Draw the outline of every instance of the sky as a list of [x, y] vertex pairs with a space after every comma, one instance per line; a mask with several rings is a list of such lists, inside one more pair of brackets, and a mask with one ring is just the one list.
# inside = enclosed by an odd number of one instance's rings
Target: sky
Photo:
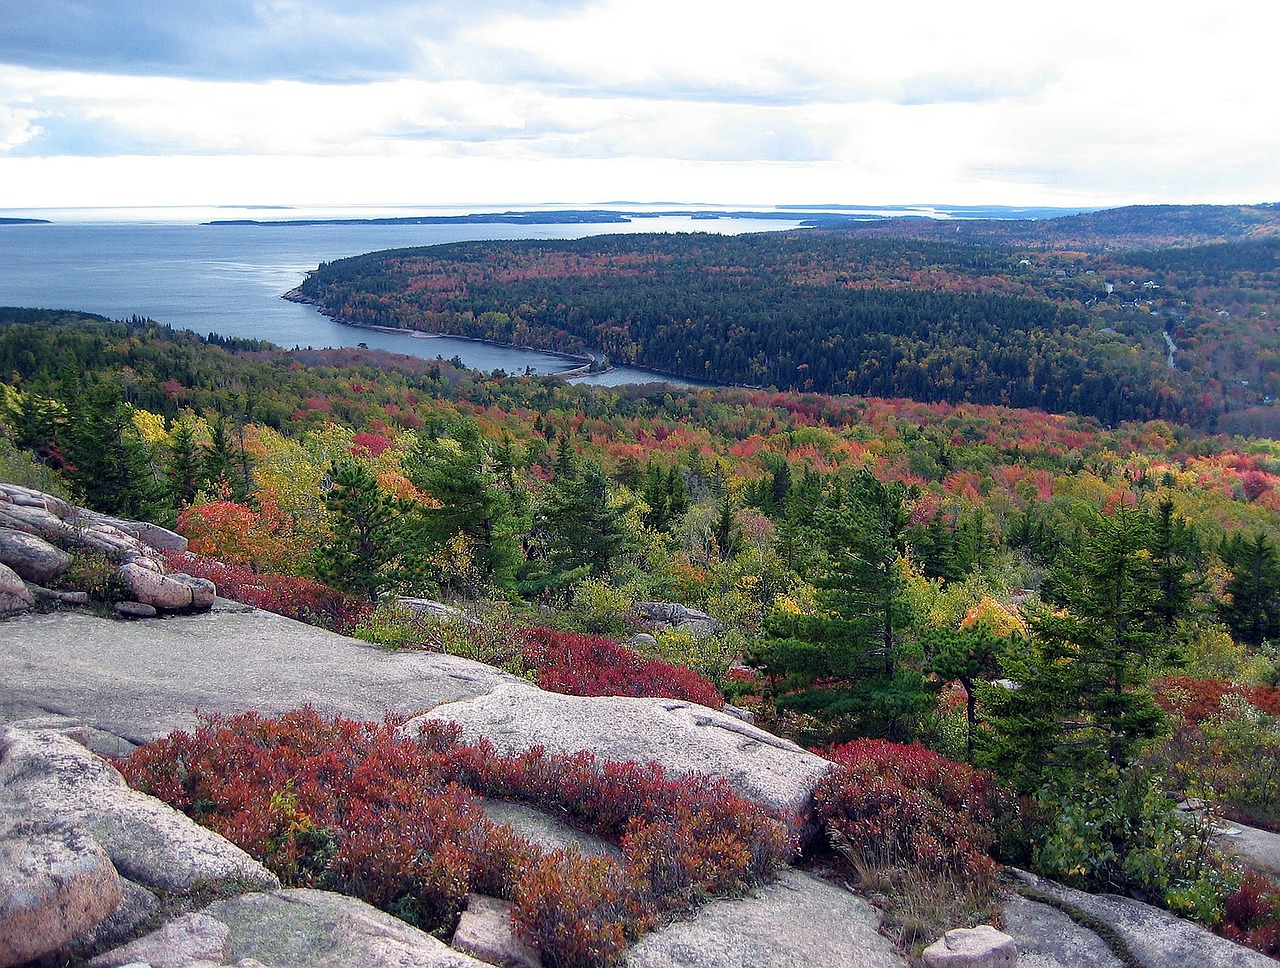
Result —
[[0, 208], [172, 205], [447, 205], [669, 203], [747, 206], [782, 204], [907, 204], [1108, 206], [1117, 204], [1280, 201], [1280, 106], [1273, 68], [1280, 4], [1241, 0], [1189, 5], [1133, 0], [1037, 2], [906, 0], [271, 0], [0, 0]]

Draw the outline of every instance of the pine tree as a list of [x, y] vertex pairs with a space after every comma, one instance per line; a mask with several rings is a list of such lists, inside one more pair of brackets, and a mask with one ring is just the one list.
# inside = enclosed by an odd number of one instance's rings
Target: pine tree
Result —
[[204, 482], [203, 467], [192, 427], [186, 420], [180, 420], [171, 435], [169, 456], [165, 468], [168, 500], [175, 510], [190, 504]]
[[487, 443], [472, 426], [460, 425], [452, 429], [455, 435], [434, 441], [423, 441], [406, 462], [406, 473], [415, 486], [435, 499], [440, 507], [423, 509], [424, 538], [433, 548], [442, 548], [459, 535], [463, 536], [473, 557], [473, 564], [480, 580], [507, 584], [521, 561], [517, 535], [521, 517], [514, 513], [510, 474], [503, 474]]
[[911, 621], [903, 566], [912, 490], [897, 482], [885, 484], [866, 471], [855, 477], [840, 503], [816, 511], [816, 535], [821, 544], [821, 566], [812, 579], [820, 608], [819, 615], [772, 614], [766, 621], [767, 638], [758, 645], [754, 658], [777, 685], [779, 706], [809, 713], [824, 723], [832, 736], [879, 735], [895, 739], [910, 738], [929, 698], [921, 673], [906, 662], [904, 634]]
[[564, 590], [583, 578], [608, 574], [615, 558], [626, 550], [630, 538], [623, 522], [629, 507], [616, 505], [612, 500], [607, 479], [602, 469], [593, 461], [578, 462], [574, 459], [568, 475], [555, 477], [549, 483], [540, 506], [535, 511], [536, 556], [540, 568], [528, 576], [530, 588]]
[[1232, 574], [1225, 587], [1226, 598], [1219, 605], [1219, 612], [1237, 640], [1256, 649], [1266, 640], [1280, 635], [1280, 555], [1265, 534], [1258, 533], [1251, 540], [1238, 532], [1224, 543], [1221, 554]]
[[1194, 564], [1200, 553], [1199, 541], [1194, 529], [1189, 523], [1175, 515], [1173, 501], [1166, 497], [1156, 507], [1151, 517], [1151, 537], [1150, 548], [1159, 596], [1156, 606], [1161, 626], [1166, 635], [1172, 634], [1180, 622], [1193, 616], [1196, 596], [1204, 582], [1196, 573]]
[[1082, 545], [1059, 570], [1054, 584], [1061, 609], [1044, 609], [1031, 617], [1031, 637], [1005, 652], [1003, 673], [1019, 685], [1014, 690], [990, 689], [987, 698], [992, 735], [982, 758], [1027, 793], [1037, 789], [1049, 775], [1081, 777], [1111, 767], [1123, 769], [1133, 762], [1144, 744], [1162, 733], [1166, 723], [1147, 686], [1175, 657], [1161, 626], [1159, 582], [1149, 551], [1151, 536], [1149, 517], [1133, 509], [1121, 509], [1112, 516], [1096, 518]]
[[932, 629], [927, 637], [926, 648], [930, 655], [926, 665], [928, 671], [937, 675], [942, 682], [959, 682], [966, 692], [966, 749], [968, 762], [974, 762], [977, 728], [978, 686], [999, 677], [999, 658], [1005, 647], [1005, 642], [996, 636], [985, 626], [978, 624], [968, 629]]
[[331, 486], [324, 499], [330, 515], [330, 537], [316, 549], [317, 576], [336, 587], [377, 601], [380, 592], [403, 579], [403, 559], [416, 518], [416, 505], [384, 494], [372, 473], [362, 464], [351, 459], [333, 463], [330, 472]]
[[99, 380], [78, 393], [69, 411], [67, 427], [63, 437], [67, 476], [78, 497], [95, 510], [122, 516], [153, 520], [162, 516], [161, 490], [152, 472], [149, 453], [132, 420], [130, 408], [124, 403], [121, 388], [111, 381]]

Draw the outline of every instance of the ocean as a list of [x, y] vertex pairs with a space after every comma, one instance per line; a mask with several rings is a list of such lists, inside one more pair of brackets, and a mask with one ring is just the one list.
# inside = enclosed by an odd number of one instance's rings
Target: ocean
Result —
[[[2, 211], [0, 215], [49, 218], [50, 224], [0, 224], [0, 305], [86, 311], [118, 319], [136, 315], [200, 333], [268, 340], [287, 348], [368, 346], [429, 358], [459, 356], [465, 365], [487, 371], [553, 373], [566, 369], [566, 360], [550, 354], [445, 337], [425, 339], [355, 328], [333, 322], [314, 309], [281, 298], [321, 262], [384, 249], [471, 240], [575, 238], [608, 233], [713, 231], [730, 234], [792, 228], [797, 222], [744, 218], [706, 220], [682, 216], [644, 218], [622, 223], [564, 224], [421, 224], [205, 225], [212, 219], [359, 218], [387, 215], [385, 211], [324, 212], [222, 209]], [[583, 378], [587, 382], [614, 385], [657, 381], [661, 377], [643, 370], [620, 367], [606, 374]]]

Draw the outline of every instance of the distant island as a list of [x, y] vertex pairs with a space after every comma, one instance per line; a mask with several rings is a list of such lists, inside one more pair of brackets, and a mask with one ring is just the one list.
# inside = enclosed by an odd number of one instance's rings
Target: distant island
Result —
[[0, 217], [0, 225], [16, 225], [39, 224], [51, 224], [50, 220], [45, 219], [31, 218]]
[[614, 224], [667, 217], [683, 217], [699, 220], [744, 219], [796, 222], [803, 227], [835, 227], [887, 220], [898, 221], [941, 217], [972, 219], [976, 218], [1017, 219], [1058, 217], [1088, 211], [1079, 209], [1009, 209], [942, 206], [921, 206], [917, 215], [903, 215], [904, 207], [876, 206], [829, 206], [853, 211], [813, 211], [820, 206], [781, 206], [776, 210], [767, 211], [699, 209], [648, 211], [632, 211], [604, 209], [485, 212], [460, 215], [427, 215], [360, 218], [262, 219], [222, 219], [200, 223], [206, 226], [308, 226], [338, 224], [347, 225], [494, 224], [552, 225], [557, 224]]

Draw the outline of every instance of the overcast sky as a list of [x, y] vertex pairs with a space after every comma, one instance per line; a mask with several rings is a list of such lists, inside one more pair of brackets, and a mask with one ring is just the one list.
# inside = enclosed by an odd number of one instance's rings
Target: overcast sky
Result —
[[1264, 0], [1227, 0], [1194, 6], [1139, 0], [1024, 2], [901, 0], [319, 0], [0, 0], [0, 208], [95, 205], [600, 203], [615, 200], [753, 205], [784, 203], [1102, 205], [1141, 202], [1280, 202], [1280, 102], [1275, 61], [1280, 5]]

